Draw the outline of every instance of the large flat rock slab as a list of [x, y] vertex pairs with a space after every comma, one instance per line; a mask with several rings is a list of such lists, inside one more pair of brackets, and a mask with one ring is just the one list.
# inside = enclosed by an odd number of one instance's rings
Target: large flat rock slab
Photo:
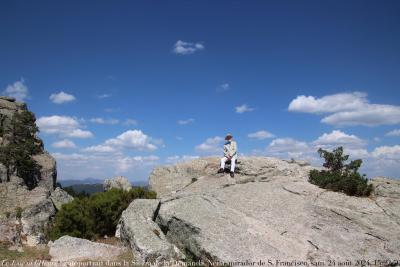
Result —
[[316, 261], [322, 260], [391, 259], [400, 258], [400, 213], [398, 204], [400, 189], [398, 181], [387, 179], [377, 179], [371, 182], [378, 185], [376, 194], [369, 198], [359, 198], [324, 190], [308, 182], [308, 174], [312, 167], [302, 162], [285, 161], [273, 158], [252, 157], [240, 159], [240, 171], [233, 180], [226, 174], [217, 174], [219, 158], [206, 158], [157, 169], [151, 174], [150, 185], [161, 198], [161, 204], [155, 220], [162, 230], [168, 241], [187, 253], [193, 258], [205, 261], [257, 261], [264, 259]]
[[290, 176], [293, 180], [306, 179], [308, 172], [314, 167], [308, 166], [300, 166], [296, 161], [290, 162], [284, 161], [276, 158], [260, 157], [241, 157], [238, 161], [235, 178], [231, 179], [228, 174], [217, 174], [220, 158], [201, 158], [188, 162], [184, 162], [176, 165], [159, 167], [155, 168], [150, 175], [149, 180], [149, 188], [157, 192], [157, 196], [163, 199], [173, 197], [183, 193], [186, 194], [193, 190], [200, 192], [204, 192], [221, 188], [231, 184], [237, 184], [270, 180], [282, 176]]

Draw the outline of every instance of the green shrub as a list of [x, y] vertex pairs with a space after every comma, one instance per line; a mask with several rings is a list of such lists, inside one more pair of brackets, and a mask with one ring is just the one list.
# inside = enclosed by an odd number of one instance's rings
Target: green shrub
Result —
[[362, 163], [362, 159], [354, 160], [347, 164], [346, 163], [349, 157], [348, 155], [343, 155], [343, 147], [338, 147], [331, 152], [321, 149], [318, 150], [318, 154], [326, 160], [323, 166], [327, 168], [327, 170], [317, 171], [319, 170], [311, 170], [309, 177], [309, 182], [322, 188], [344, 193], [351, 196], [369, 196], [373, 190], [373, 185], [368, 184], [368, 180], [365, 175], [361, 175], [358, 171]]
[[64, 235], [68, 235], [88, 239], [94, 239], [101, 236], [114, 234], [121, 214], [134, 199], [141, 198], [152, 199], [156, 198], [155, 192], [149, 191], [142, 188], [134, 188], [127, 192], [122, 190], [112, 189], [106, 192], [96, 193], [90, 196], [86, 197], [75, 198], [72, 202], [63, 205], [61, 209], [56, 215], [53, 225], [48, 233], [49, 239], [54, 240]]
[[80, 199], [75, 199], [71, 202], [63, 205], [56, 215], [53, 227], [51, 227], [49, 234], [50, 239], [54, 240], [64, 235], [67, 235], [75, 237], [88, 238], [88, 239], [92, 238], [95, 234], [93, 230], [96, 221], [90, 215], [90, 210], [88, 209], [89, 199], [87, 198]]

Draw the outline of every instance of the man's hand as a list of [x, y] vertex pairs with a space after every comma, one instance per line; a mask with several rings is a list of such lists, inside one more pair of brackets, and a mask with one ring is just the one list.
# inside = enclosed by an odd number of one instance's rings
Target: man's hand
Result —
[[229, 161], [230, 160], [233, 158], [230, 156], [227, 157]]

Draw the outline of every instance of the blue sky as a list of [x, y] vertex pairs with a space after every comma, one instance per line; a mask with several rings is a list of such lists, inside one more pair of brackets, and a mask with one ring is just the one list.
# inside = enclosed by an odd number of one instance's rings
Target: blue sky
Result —
[[265, 155], [286, 158], [302, 158], [319, 165], [317, 147], [332, 148], [341, 144], [354, 157], [365, 159], [363, 169], [369, 176], [380, 175], [400, 177], [400, 15], [400, 3], [395, 1], [86, 1], [1, 1], [0, 6], [0, 90], [2, 94], [13, 95], [26, 102], [36, 115], [46, 147], [57, 159], [60, 179], [103, 178], [122, 174], [134, 181], [147, 179], [149, 171], [155, 166], [208, 155], [221, 155], [222, 138], [228, 131], [234, 134], [242, 155]]

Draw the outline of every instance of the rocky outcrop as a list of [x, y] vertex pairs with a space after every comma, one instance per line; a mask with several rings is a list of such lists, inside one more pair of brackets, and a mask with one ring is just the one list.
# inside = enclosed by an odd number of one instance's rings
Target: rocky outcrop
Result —
[[[40, 172], [32, 172], [36, 187], [28, 189], [23, 179], [17, 176], [16, 173], [7, 174], [7, 170], [4, 165], [0, 164], [0, 200], [2, 204], [0, 206], [0, 242], [3, 242], [18, 246], [22, 244], [33, 245], [45, 242], [44, 238], [44, 234], [49, 222], [55, 214], [55, 208], [49, 197], [53, 191], [56, 183], [56, 163], [53, 157], [44, 150], [42, 141], [36, 135], [35, 142], [41, 147], [41, 151], [32, 157], [35, 162], [39, 165]], [[3, 131], [9, 127], [13, 117], [17, 112], [27, 111], [27, 106], [23, 103], [16, 102], [14, 98], [0, 96], [0, 125], [1, 129], [0, 146], [7, 145], [7, 136]]]
[[135, 199], [122, 214], [120, 222], [120, 235], [121, 241], [132, 248], [137, 263], [142, 264], [146, 262], [160, 262], [171, 259], [178, 260], [184, 259], [184, 255], [179, 250], [176, 246], [168, 242], [164, 234], [154, 220], [159, 208], [160, 202], [159, 200], [151, 199]]
[[48, 153], [46, 151], [42, 151], [44, 152], [33, 156], [33, 158], [40, 167], [40, 176], [38, 180], [38, 186], [44, 187], [48, 189], [50, 192], [53, 191], [56, 185], [57, 173], [56, 162], [54, 158]]
[[117, 176], [109, 179], [106, 179], [103, 184], [103, 187], [104, 191], [107, 191], [113, 188], [127, 191], [131, 190], [132, 186], [128, 179], [125, 177], [121, 176]]
[[45, 242], [45, 238], [44, 233], [49, 224], [50, 220], [55, 216], [55, 209], [53, 204], [49, 198], [50, 192], [45, 187], [37, 187], [32, 190], [28, 190], [22, 185], [23, 181], [18, 181], [15, 176], [9, 183], [0, 184], [0, 200], [2, 204], [0, 216], [0, 240], [3, 242], [18, 246], [24, 244], [32, 246]]
[[[308, 182], [308, 173], [313, 168], [304, 162], [286, 161], [273, 158], [257, 157], [249, 157], [239, 159], [238, 172], [233, 180], [226, 174], [216, 174], [219, 162], [218, 158], [205, 158], [172, 166], [155, 168], [150, 177], [150, 187], [161, 197], [159, 207], [149, 222], [151, 226], [143, 225], [143, 218], [126, 212], [124, 220], [136, 226], [136, 231], [146, 236], [157, 236], [153, 230], [156, 223], [169, 243], [177, 247], [192, 259], [197, 259], [206, 262], [237, 262], [267, 260], [292, 260], [314, 262], [318, 260], [354, 260], [370, 258], [383, 260], [400, 258], [400, 185], [398, 181], [379, 178], [372, 181], [376, 188], [375, 196], [368, 198], [358, 198], [322, 189]], [[136, 242], [135, 235], [125, 235], [135, 253], [141, 251], [132, 244]], [[143, 203], [137, 202], [134, 210], [140, 210], [146, 207]]]
[[0, 126], [2, 127], [6, 127], [11, 121], [11, 119], [14, 113], [19, 110], [26, 109], [26, 105], [23, 103], [17, 102], [16, 103], [15, 98], [4, 96], [0, 96]]
[[53, 242], [49, 242], [49, 255], [51, 256], [51, 260], [60, 262], [69, 261], [78, 261], [91, 260], [89, 261], [101, 260], [106, 261], [111, 260], [111, 261], [123, 253], [127, 250], [125, 248], [107, 244], [94, 242], [84, 239], [67, 236], [62, 236], [62, 237]]
[[51, 193], [50, 198], [54, 205], [57, 210], [60, 210], [62, 205], [65, 204], [70, 203], [74, 198], [65, 191], [59, 187], [58, 187]]
[[24, 209], [21, 214], [21, 220], [20, 218], [22, 228], [21, 235], [23, 243], [29, 246], [34, 246], [38, 244], [44, 244], [46, 241], [44, 233], [48, 226], [49, 222], [55, 215], [56, 211], [54, 206], [52, 202], [48, 197], [34, 205], [32, 205]]

